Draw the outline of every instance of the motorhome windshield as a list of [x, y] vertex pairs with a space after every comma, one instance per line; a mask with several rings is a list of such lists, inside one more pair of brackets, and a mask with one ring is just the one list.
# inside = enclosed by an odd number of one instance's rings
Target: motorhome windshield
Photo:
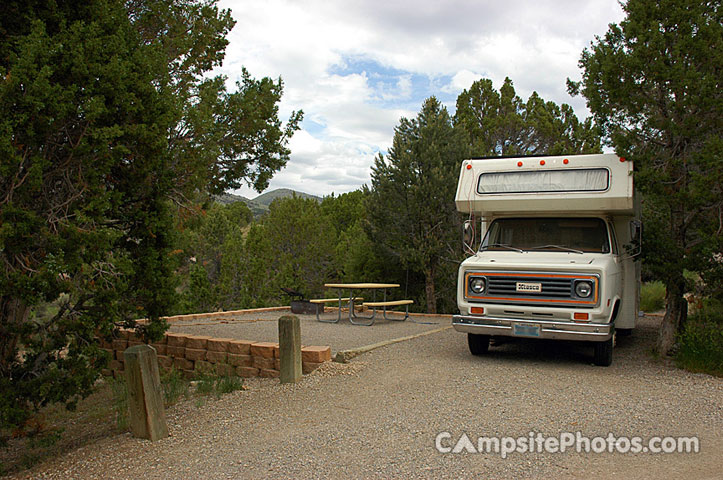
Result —
[[505, 218], [495, 220], [491, 223], [480, 250], [499, 250], [548, 251], [582, 253], [610, 253], [610, 246], [608, 234], [605, 222], [598, 218]]

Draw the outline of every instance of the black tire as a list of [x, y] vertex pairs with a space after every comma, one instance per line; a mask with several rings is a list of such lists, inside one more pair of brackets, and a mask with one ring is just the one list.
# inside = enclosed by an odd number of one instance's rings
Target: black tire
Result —
[[483, 355], [487, 353], [489, 349], [490, 341], [490, 335], [484, 335], [468, 333], [468, 344], [470, 352], [474, 355]]
[[594, 345], [594, 364], [598, 366], [610, 366], [612, 362], [613, 357], [614, 335], [610, 339], [602, 342], [596, 342]]
[[622, 329], [616, 329], [616, 335], [620, 337], [627, 337], [632, 335], [633, 329], [624, 329], [620, 328]]

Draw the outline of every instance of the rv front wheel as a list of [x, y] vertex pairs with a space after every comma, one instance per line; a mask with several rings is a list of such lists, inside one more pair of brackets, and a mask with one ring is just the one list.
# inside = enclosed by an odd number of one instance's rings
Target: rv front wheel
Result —
[[489, 349], [490, 339], [490, 335], [484, 335], [468, 333], [468, 344], [470, 352], [474, 355], [482, 355], [487, 353]]
[[612, 362], [614, 341], [614, 334], [610, 339], [602, 342], [598, 342], [594, 344], [594, 364], [598, 366], [610, 366]]

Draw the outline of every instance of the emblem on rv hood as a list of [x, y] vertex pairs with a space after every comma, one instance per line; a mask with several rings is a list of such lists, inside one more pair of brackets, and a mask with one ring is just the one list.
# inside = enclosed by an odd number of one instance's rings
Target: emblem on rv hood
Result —
[[542, 284], [540, 283], [518, 282], [516, 282], [516, 292], [542, 292]]

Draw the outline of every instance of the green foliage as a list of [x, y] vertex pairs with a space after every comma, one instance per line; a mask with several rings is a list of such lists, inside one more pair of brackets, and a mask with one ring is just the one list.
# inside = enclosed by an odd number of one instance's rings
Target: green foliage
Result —
[[224, 394], [231, 393], [239, 390], [243, 390], [244, 386], [242, 377], [230, 376], [225, 375], [221, 376], [213, 374], [205, 374], [198, 377], [196, 381], [196, 388], [195, 393], [204, 396], [213, 394], [216, 398], [220, 398]]
[[216, 296], [208, 275], [206, 268], [202, 265], [194, 263], [190, 266], [189, 282], [188, 286], [182, 298], [182, 307], [185, 312], [196, 313], [208, 312], [216, 310]]
[[553, 155], [601, 152], [600, 137], [590, 118], [581, 123], [574, 113], [572, 107], [566, 104], [559, 106], [553, 102], [545, 101], [534, 91], [525, 103], [516, 94], [511, 80], [507, 77], [499, 92], [495, 90], [491, 80], [483, 79], [476, 81], [458, 96], [454, 124], [468, 133], [472, 157], [506, 155], [515, 156], [540, 154]]
[[222, 376], [218, 378], [215, 386], [216, 394], [219, 397], [224, 394], [231, 393], [239, 390], [243, 390], [244, 386], [243, 379], [239, 377], [235, 376]]
[[630, 0], [622, 5], [628, 17], [618, 25], [612, 24], [603, 38], [598, 38], [583, 52], [580, 62], [583, 73], [581, 82], [568, 82], [570, 92], [583, 94], [608, 143], [616, 148], [617, 153], [634, 161], [636, 185], [644, 193], [646, 224], [643, 246], [646, 268], [665, 283], [668, 297], [666, 318], [657, 347], [663, 354], [672, 347], [674, 332], [685, 322], [686, 314], [684, 269], [699, 273], [712, 294], [720, 296], [723, 265], [718, 259], [723, 246], [720, 230], [720, 212], [723, 207], [723, 167], [723, 91], [720, 87], [720, 67], [723, 62], [723, 13], [719, 2], [664, 0]]
[[[0, 21], [0, 108], [4, 113], [0, 121], [0, 401], [0, 425], [21, 426], [31, 411], [51, 403], [64, 402], [71, 409], [80, 397], [87, 395], [107, 359], [94, 341], [96, 334], [107, 335], [118, 325], [134, 326], [136, 318], [149, 318], [151, 322], [137, 331], [149, 339], [158, 338], [167, 327], [160, 317], [169, 313], [176, 301], [174, 280], [178, 257], [171, 248], [178, 244], [170, 204], [184, 204], [197, 192], [216, 193], [247, 182], [262, 190], [272, 174], [287, 162], [289, 152], [286, 146], [302, 117], [295, 111], [284, 127], [278, 117], [278, 103], [282, 90], [281, 80], [253, 79], [246, 71], [233, 93], [226, 90], [224, 78], [205, 75], [223, 60], [227, 34], [234, 24], [229, 12], [217, 9], [215, 0], [150, 0], [70, 2], [66, 0], [27, 2], [7, 0]], [[61, 299], [53, 316], [35, 314], [36, 307]], [[218, 251], [209, 250], [210, 262], [217, 261]], [[219, 270], [210, 264], [208, 275], [217, 275]], [[238, 209], [236, 219], [247, 218]]]
[[279, 304], [288, 300], [281, 292], [282, 286], [302, 291], [308, 297], [321, 294], [324, 283], [329, 281], [334, 271], [333, 256], [336, 239], [336, 229], [328, 217], [322, 214], [320, 205], [315, 200], [293, 197], [275, 200], [271, 205], [269, 212], [258, 224], [253, 225], [248, 234], [246, 241], [243, 260], [246, 264], [246, 280], [242, 288], [243, 297], [252, 306], [263, 306]]
[[[360, 259], [357, 251], [342, 253], [342, 245], [368, 245], [368, 239], [359, 225], [365, 220], [362, 192], [354, 192], [337, 197], [328, 197], [321, 204], [314, 199], [297, 197], [279, 198], [272, 202], [268, 214], [248, 226], [245, 221], [251, 217], [247, 207], [242, 207], [244, 221], [237, 221], [238, 204], [212, 206], [185, 223], [182, 246], [183, 264], [178, 271], [181, 294], [180, 313], [261, 307], [288, 303], [288, 297], [280, 291], [282, 286], [300, 290], [308, 296], [320, 294], [324, 283], [345, 275], [342, 269], [347, 268], [349, 277], [356, 275], [354, 268], [364, 268], [365, 259]], [[360, 235], [352, 237], [352, 230]]]
[[244, 262], [244, 242], [243, 235], [240, 229], [236, 229], [226, 237], [222, 247], [222, 261], [218, 289], [219, 306], [225, 310], [243, 308], [242, 286], [246, 281], [254, 281], [246, 276], [246, 266]]
[[214, 391], [214, 387], [216, 382], [216, 377], [210, 374], [205, 374], [199, 376], [196, 380], [196, 388], [195, 393], [201, 395], [209, 395]]
[[242, 281], [240, 277], [245, 267], [241, 262], [243, 245], [243, 232], [253, 217], [248, 207], [242, 201], [226, 205], [212, 204], [207, 208], [202, 208], [179, 221], [182, 228], [177, 251], [181, 259], [181, 267], [178, 272], [181, 285], [180, 289], [182, 293], [178, 313], [188, 313], [241, 308], [241, 299], [238, 284]]
[[723, 303], [711, 299], [702, 303], [703, 307], [689, 318], [683, 330], [678, 337], [679, 348], [676, 355], [676, 361], [681, 367], [694, 372], [702, 372], [723, 377]]
[[[165, 206], [157, 197], [167, 183], [163, 142], [157, 135], [169, 110], [160, 93], [152, 88], [154, 54], [140, 55], [137, 36], [118, 4], [93, 2], [76, 9], [62, 2], [24, 12], [27, 24], [2, 16], [4, 55], [0, 67], [0, 103], [5, 114], [0, 121], [0, 253], [2, 265], [0, 279], [0, 424], [21, 425], [31, 409], [64, 400], [72, 408], [80, 395], [87, 394], [105, 360], [92, 339], [98, 329], [108, 334], [114, 323], [143, 313], [155, 320], [147, 331], [154, 334], [160, 305], [169, 294], [163, 261], [169, 239]], [[67, 295], [55, 315], [47, 319], [32, 314], [34, 306], [57, 299], [62, 293]]]
[[333, 262], [336, 271], [333, 276], [335, 280], [353, 283], [386, 278], [384, 260], [378, 256], [375, 246], [369, 237], [367, 231], [368, 221], [366, 203], [369, 195], [367, 191], [359, 190], [337, 196], [332, 195], [324, 198], [321, 204], [321, 212], [337, 230], [338, 236], [334, 250], [334, 258]]
[[640, 292], [640, 309], [646, 312], [656, 312], [665, 308], [665, 285], [659, 281], [652, 282], [649, 282], [642, 284]]

